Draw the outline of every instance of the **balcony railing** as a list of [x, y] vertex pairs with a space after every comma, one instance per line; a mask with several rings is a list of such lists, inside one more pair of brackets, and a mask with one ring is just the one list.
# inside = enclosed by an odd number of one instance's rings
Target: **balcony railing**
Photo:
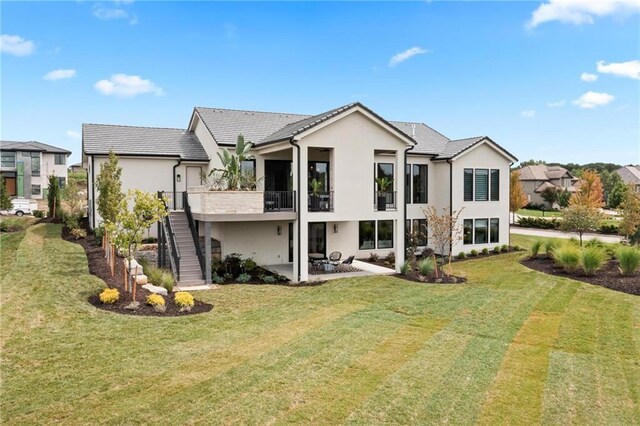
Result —
[[264, 212], [295, 211], [295, 191], [264, 191]]
[[317, 193], [309, 192], [308, 197], [308, 211], [313, 212], [329, 212], [333, 211], [334, 207], [333, 202], [333, 191], [327, 191], [323, 192], [319, 192]]
[[376, 210], [378, 211], [393, 210], [397, 209], [396, 191], [390, 192], [384, 192], [376, 191], [374, 194], [374, 205]]

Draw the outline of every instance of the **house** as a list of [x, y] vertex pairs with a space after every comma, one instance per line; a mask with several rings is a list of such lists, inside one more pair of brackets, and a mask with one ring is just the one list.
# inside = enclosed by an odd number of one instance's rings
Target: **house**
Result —
[[613, 171], [619, 175], [624, 183], [633, 186], [637, 192], [640, 192], [640, 165], [627, 165]]
[[527, 195], [529, 204], [544, 205], [549, 208], [553, 207], [541, 197], [546, 188], [554, 188], [558, 190], [566, 190], [572, 193], [578, 190], [579, 186], [579, 179], [574, 176], [565, 168], [558, 166], [550, 166], [543, 164], [522, 167], [520, 170], [520, 180]]
[[39, 199], [45, 199], [49, 176], [54, 176], [58, 177], [61, 188], [66, 185], [67, 177], [67, 157], [72, 153], [67, 150], [39, 142], [33, 141], [20, 142], [12, 141], [0, 141], [0, 172], [3, 177], [10, 196], [14, 196], [22, 198]]
[[[174, 129], [91, 124], [83, 124], [83, 163], [88, 172], [90, 225], [96, 227], [101, 220], [97, 212], [95, 179], [110, 150], [119, 155], [123, 190], [137, 188], [147, 191], [164, 191], [169, 198], [170, 218], [158, 228], [163, 253], [168, 252], [171, 263], [185, 281], [210, 277], [211, 238], [219, 242], [221, 254], [240, 253], [263, 265], [290, 264], [294, 281], [307, 281], [309, 272], [309, 260], [337, 250], [346, 256], [367, 257], [373, 252], [383, 256], [394, 251], [397, 271], [405, 259], [405, 233], [427, 228], [423, 208], [434, 206], [439, 209], [463, 210], [460, 224], [465, 236], [453, 242], [453, 253], [495, 247], [509, 242], [509, 168], [517, 159], [487, 136], [452, 141], [423, 123], [388, 121], [360, 103], [352, 103], [312, 116], [306, 115], [195, 107], [186, 129]], [[222, 165], [217, 153], [223, 148], [233, 149], [239, 133], [253, 143], [252, 158], [241, 165], [245, 169], [254, 171], [258, 183], [255, 191], [209, 191], [200, 178]], [[384, 191], [379, 191], [374, 181], [375, 177], [389, 177], [393, 184]], [[203, 246], [195, 243], [197, 235], [204, 238]], [[428, 237], [422, 244], [430, 247]]]
[[76, 163], [69, 166], [69, 171], [72, 172], [79, 172], [84, 171], [84, 169], [82, 163]]

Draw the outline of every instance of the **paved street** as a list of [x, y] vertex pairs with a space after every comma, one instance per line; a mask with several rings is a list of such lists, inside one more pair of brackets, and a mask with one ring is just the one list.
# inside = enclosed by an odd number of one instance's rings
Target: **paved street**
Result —
[[[513, 234], [530, 235], [534, 236], [547, 237], [562, 238], [569, 239], [573, 237], [578, 237], [578, 235], [574, 233], [566, 233], [554, 230], [546, 230], [531, 228], [526, 228], [514, 227], [512, 226], [509, 231]], [[616, 243], [622, 240], [621, 236], [614, 235], [592, 234], [583, 234], [583, 240], [586, 241], [593, 239], [597, 239], [603, 242], [610, 243]]]

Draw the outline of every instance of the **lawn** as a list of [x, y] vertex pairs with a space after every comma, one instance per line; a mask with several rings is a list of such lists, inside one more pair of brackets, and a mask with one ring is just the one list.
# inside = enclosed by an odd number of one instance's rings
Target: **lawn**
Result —
[[516, 253], [454, 264], [458, 273], [468, 276], [468, 285], [424, 285], [389, 277], [342, 279], [317, 287], [231, 285], [195, 295], [215, 305], [214, 310], [202, 315], [173, 318], [129, 317], [96, 310], [85, 299], [101, 287], [101, 280], [89, 275], [82, 247], [59, 239], [60, 225], [40, 224], [11, 235], [2, 235], [2, 299], [1, 312], [2, 374], [1, 423], [6, 424], [264, 423], [361, 424], [397, 423], [506, 424], [640, 424], [640, 298], [531, 271], [518, 264]]
[[563, 213], [556, 211], [544, 211], [528, 209], [520, 209], [515, 213], [521, 216], [540, 217], [561, 217]]

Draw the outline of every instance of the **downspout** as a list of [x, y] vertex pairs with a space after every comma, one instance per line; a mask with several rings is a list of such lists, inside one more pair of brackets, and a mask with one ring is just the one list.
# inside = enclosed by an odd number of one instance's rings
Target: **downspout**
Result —
[[[449, 188], [450, 186], [449, 197], [450, 200], [449, 205], [449, 209], [450, 213], [448, 214], [452, 215], [453, 213], [453, 172], [452, 163], [450, 159], [447, 159], [447, 163], [449, 163], [450, 174], [449, 179], [450, 177]], [[452, 252], [453, 238], [453, 227], [451, 227], [450, 230], [450, 244], [449, 251], [450, 251], [449, 255], [451, 256]]]
[[94, 157], [92, 154], [91, 159], [91, 180], [92, 184], [91, 188], [92, 192], [91, 196], [92, 198], [92, 220], [93, 224], [92, 228], [95, 229], [96, 225], [96, 210], [95, 206], [96, 202], [95, 195], [95, 172]]
[[[406, 226], [407, 220], [407, 212], [406, 208], [407, 204], [407, 196], [411, 194], [404, 194], [403, 217], [403, 223], [402, 227], [404, 231], [403, 236], [405, 240], [404, 248], [405, 254], [406, 258], [406, 242], [407, 230]], [[402, 172], [406, 180], [407, 158], [408, 151], [412, 150], [416, 145], [412, 145], [404, 150], [404, 169]], [[403, 188], [403, 192], [406, 191], [406, 181], [405, 182]]]
[[300, 147], [292, 137], [289, 142], [292, 146], [296, 148], [297, 154], [297, 166], [298, 174], [297, 172], [296, 193], [296, 208], [298, 225], [297, 230], [297, 239], [298, 245], [297, 252], [297, 281], [300, 282], [301, 254], [301, 245], [300, 240], [301, 236], [300, 211], [300, 201], [301, 197], [300, 186], [301, 171], [300, 158]]
[[175, 210], [177, 205], [176, 200], [176, 168], [181, 165], [182, 159], [183, 158], [179, 158], [177, 162], [173, 167], [173, 206]]

